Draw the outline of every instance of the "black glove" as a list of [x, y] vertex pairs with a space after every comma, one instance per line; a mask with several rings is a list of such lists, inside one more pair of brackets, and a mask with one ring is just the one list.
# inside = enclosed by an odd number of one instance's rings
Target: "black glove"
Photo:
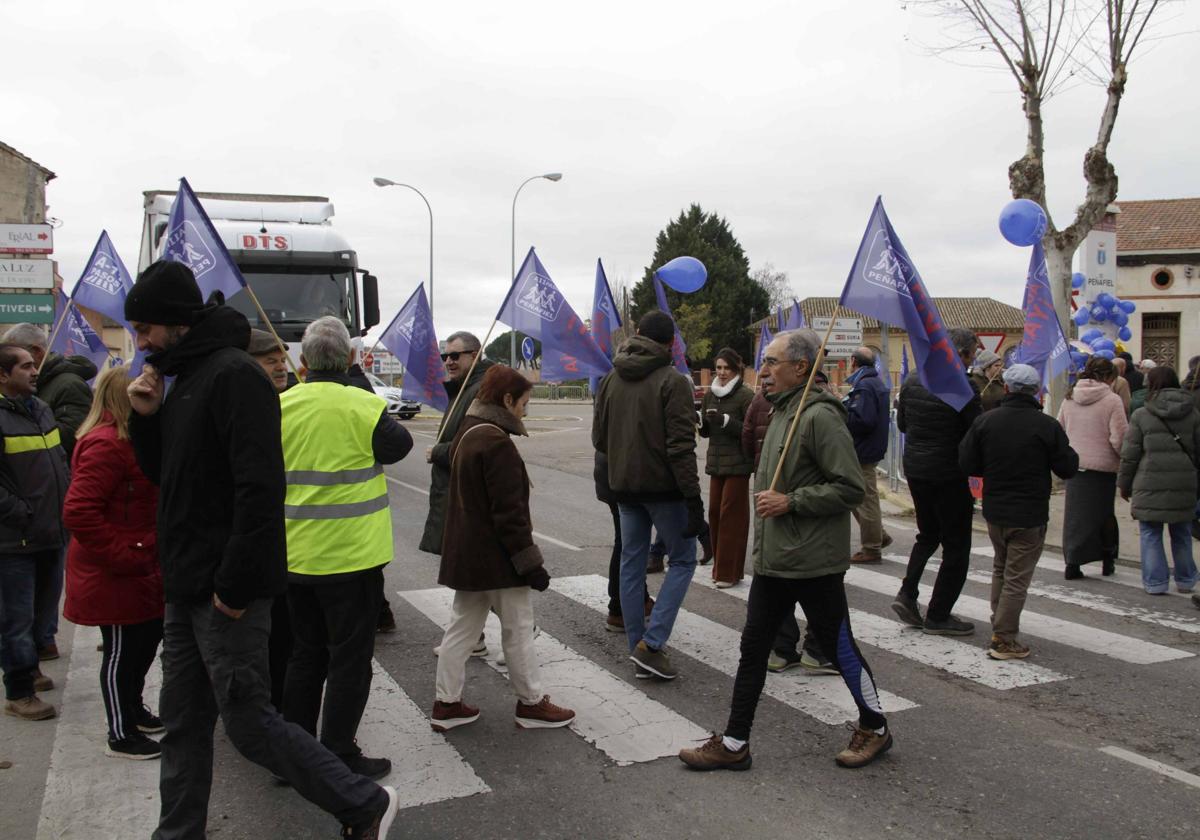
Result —
[[551, 579], [544, 566], [540, 566], [523, 577], [525, 581], [533, 590], [541, 592], [548, 588]]
[[705, 515], [702, 498], [698, 496], [686, 499], [687, 511], [688, 515], [687, 524], [682, 533], [683, 538], [694, 538], [703, 530]]

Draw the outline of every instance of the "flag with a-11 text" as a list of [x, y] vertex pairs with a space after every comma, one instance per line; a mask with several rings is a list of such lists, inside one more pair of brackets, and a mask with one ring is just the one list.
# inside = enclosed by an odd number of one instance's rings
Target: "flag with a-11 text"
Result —
[[89, 259], [71, 294], [74, 304], [99, 313], [129, 329], [124, 312], [125, 299], [133, 284], [132, 278], [116, 251], [106, 231], [102, 231]]

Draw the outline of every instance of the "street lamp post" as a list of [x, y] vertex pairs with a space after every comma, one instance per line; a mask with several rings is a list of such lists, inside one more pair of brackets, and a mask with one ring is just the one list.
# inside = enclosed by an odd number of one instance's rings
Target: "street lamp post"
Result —
[[[512, 205], [512, 231], [511, 242], [510, 275], [511, 280], [515, 282], [515, 211], [517, 199], [524, 186], [534, 180], [544, 179], [556, 182], [562, 179], [562, 173], [555, 172], [533, 176], [522, 182], [515, 192]], [[510, 364], [515, 368], [517, 364], [516, 359], [516, 330], [510, 326]]]
[[421, 197], [425, 204], [429, 213], [429, 272], [428, 276], [429, 282], [429, 304], [431, 315], [433, 310], [434, 299], [433, 276], [433, 216], [431, 207], [427, 199], [419, 189], [408, 184], [396, 182], [382, 177], [376, 177], [372, 180], [378, 187], [396, 186], [405, 187], [411, 190]]

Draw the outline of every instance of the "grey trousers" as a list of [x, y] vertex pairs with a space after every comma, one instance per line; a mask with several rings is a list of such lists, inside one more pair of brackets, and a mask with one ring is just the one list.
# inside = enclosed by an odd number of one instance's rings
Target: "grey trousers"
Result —
[[993, 524], [988, 522], [988, 531], [994, 550], [994, 556], [991, 599], [993, 634], [1003, 641], [1015, 641], [1019, 632], [1019, 619], [1025, 603], [1028, 589], [1043, 548], [1046, 531], [1046, 525], [1034, 528], [1019, 528]]
[[386, 806], [386, 793], [373, 782], [350, 771], [344, 763], [299, 726], [286, 722], [271, 704], [267, 644], [270, 627], [271, 600], [253, 600], [239, 620], [230, 619], [207, 602], [167, 605], [164, 621], [160, 715], [167, 730], [161, 742], [160, 796], [162, 813], [152, 840], [204, 840], [213, 769], [213, 731], [219, 715], [230, 740], [243, 756], [289, 782], [296, 792], [347, 824], [361, 823]]

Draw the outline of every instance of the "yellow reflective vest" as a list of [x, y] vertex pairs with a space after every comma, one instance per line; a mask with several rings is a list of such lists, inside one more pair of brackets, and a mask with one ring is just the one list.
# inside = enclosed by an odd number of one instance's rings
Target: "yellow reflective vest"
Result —
[[333, 382], [316, 382], [296, 385], [281, 395], [282, 441], [286, 482], [285, 514], [289, 573], [308, 575], [342, 574], [374, 568], [391, 561], [394, 552], [386, 479], [373, 454], [372, 435], [386, 404], [383, 399], [362, 389]]

